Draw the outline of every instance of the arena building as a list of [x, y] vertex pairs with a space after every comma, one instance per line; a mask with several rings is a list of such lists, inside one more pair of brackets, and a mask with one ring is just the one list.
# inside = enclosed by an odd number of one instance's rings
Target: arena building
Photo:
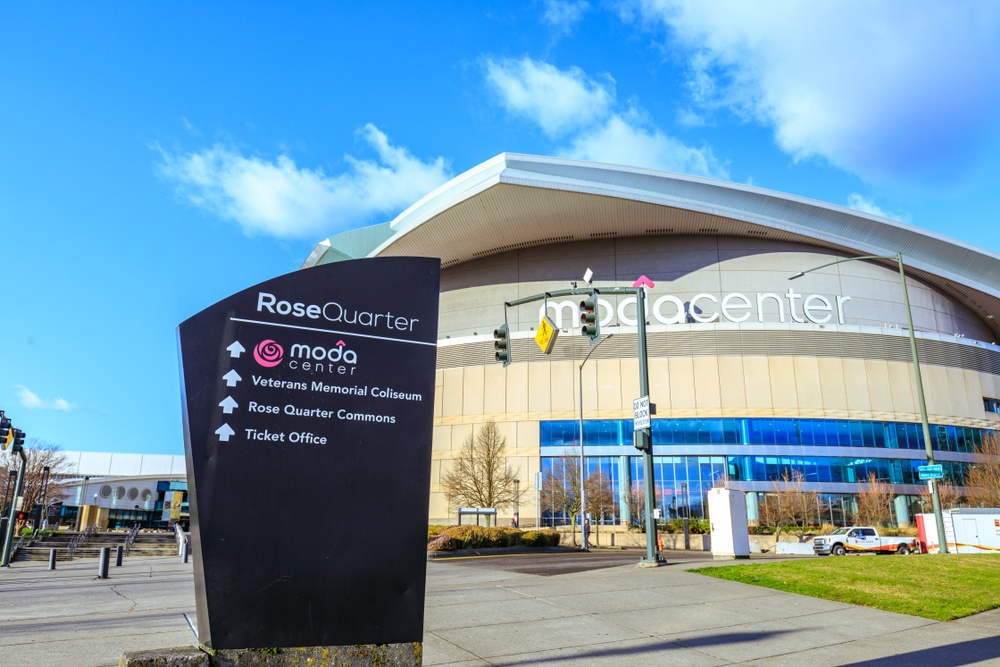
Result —
[[[439, 256], [442, 269], [430, 522], [453, 524], [455, 513], [440, 483], [464, 441], [487, 421], [494, 419], [507, 441], [509, 461], [519, 476], [520, 506], [500, 508], [501, 516], [519, 510], [522, 525], [561, 521], [560, 513], [536, 504], [540, 472], [552, 471], [560, 457], [579, 454], [581, 397], [586, 469], [613, 486], [615, 502], [594, 520], [625, 524], [636, 513], [629, 497], [643, 479], [642, 458], [633, 445], [632, 402], [639, 395], [636, 298], [600, 296], [601, 335], [615, 334], [594, 347], [578, 331], [578, 298], [556, 298], [504, 310], [506, 301], [582, 285], [585, 270], [592, 269], [594, 287], [631, 286], [643, 275], [653, 284], [647, 296], [648, 354], [657, 501], [664, 516], [703, 515], [705, 492], [720, 480], [747, 493], [751, 515], [782, 475], [802, 475], [805, 489], [819, 492], [818, 521], [848, 522], [860, 483], [871, 475], [894, 486], [896, 521], [905, 522], [922, 509], [917, 467], [926, 463], [900, 275], [896, 261], [861, 260], [810, 270], [845, 258], [902, 253], [935, 453], [948, 481], [959, 486], [985, 431], [1000, 424], [1000, 256], [908, 225], [833, 205], [754, 187], [652, 170], [505, 153], [451, 180], [389, 222], [341, 234], [318, 244], [303, 268], [356, 257]], [[544, 313], [562, 330], [551, 355], [542, 354], [533, 337]], [[511, 365], [495, 362], [493, 330], [506, 320], [512, 329]]]

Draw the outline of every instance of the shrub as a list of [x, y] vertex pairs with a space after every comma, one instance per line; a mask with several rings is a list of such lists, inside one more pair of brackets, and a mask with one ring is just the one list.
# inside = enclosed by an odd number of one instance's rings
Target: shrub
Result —
[[541, 531], [533, 530], [524, 532], [521, 536], [522, 545], [530, 547], [535, 547], [548, 546], [548, 536], [543, 534]]
[[[667, 533], [682, 534], [684, 531], [684, 523], [683, 519], [672, 519], [658, 524], [658, 529]], [[688, 528], [690, 534], [706, 534], [710, 532], [710, 522], [706, 519], [689, 519]]]
[[428, 525], [428, 541], [435, 537], [441, 534], [447, 527], [440, 525]]
[[487, 541], [490, 542], [490, 546], [497, 547], [505, 547], [520, 546], [522, 533], [519, 529], [508, 527], [497, 527], [487, 529]]
[[456, 544], [454, 539], [448, 535], [442, 534], [432, 538], [428, 544], [428, 551], [434, 552], [441, 551], [451, 551], [456, 549]]
[[451, 526], [440, 534], [447, 535], [454, 539], [457, 549], [473, 549], [489, 547], [486, 531], [483, 527], [474, 525]]
[[560, 545], [561, 534], [552, 529], [541, 529], [540, 533], [546, 540], [546, 546], [550, 546], [554, 547]]

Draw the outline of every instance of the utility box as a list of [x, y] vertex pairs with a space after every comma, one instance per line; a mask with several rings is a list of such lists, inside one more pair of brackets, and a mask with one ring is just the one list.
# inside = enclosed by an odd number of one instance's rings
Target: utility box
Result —
[[718, 560], [727, 559], [740, 559], [749, 558], [749, 543], [747, 513], [745, 494], [741, 491], [718, 488], [708, 490], [708, 504], [711, 529], [711, 541], [713, 558]]

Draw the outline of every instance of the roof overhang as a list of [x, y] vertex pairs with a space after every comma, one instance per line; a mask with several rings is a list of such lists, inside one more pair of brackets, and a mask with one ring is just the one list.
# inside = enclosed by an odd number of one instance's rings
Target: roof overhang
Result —
[[428, 194], [390, 222], [341, 234], [318, 244], [302, 268], [356, 257], [417, 256], [439, 257], [446, 268], [492, 255], [533, 246], [607, 238], [681, 234], [741, 236], [802, 243], [850, 255], [889, 255], [901, 252], [908, 270], [967, 306], [997, 334], [1000, 320], [1000, 255], [907, 224], [839, 206], [751, 186], [674, 173], [557, 158], [504, 153], [460, 175]]

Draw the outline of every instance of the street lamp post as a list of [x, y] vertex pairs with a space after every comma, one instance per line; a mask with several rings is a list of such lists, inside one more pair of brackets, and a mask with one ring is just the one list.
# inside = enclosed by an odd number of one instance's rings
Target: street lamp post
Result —
[[[893, 260], [897, 263], [900, 276], [908, 327], [909, 339], [913, 364], [917, 397], [921, 420], [923, 436], [928, 465], [934, 465], [934, 458], [918, 354], [911, 309], [908, 293], [903, 261], [901, 253], [897, 252], [893, 255], [869, 255], [842, 259], [806, 270], [789, 277], [790, 281], [801, 277], [805, 274], [824, 268], [849, 261], [868, 260]], [[948, 553], [942, 511], [937, 484], [935, 480], [931, 485], [931, 494], [937, 529], [939, 546], [939, 553]]]
[[584, 366], [596, 349], [604, 342], [614, 336], [614, 334], [610, 334], [591, 346], [590, 350], [579, 365], [579, 397], [580, 407], [579, 426], [580, 448], [580, 479], [581, 501], [581, 531], [582, 537], [581, 544], [583, 549], [589, 549], [588, 536], [586, 527], [586, 505], [584, 439], [583, 377], [582, 376]]
[[514, 528], [519, 527], [519, 486], [520, 482], [518, 478], [513, 480], [514, 490], [514, 500], [513, 504], [514, 524]]

